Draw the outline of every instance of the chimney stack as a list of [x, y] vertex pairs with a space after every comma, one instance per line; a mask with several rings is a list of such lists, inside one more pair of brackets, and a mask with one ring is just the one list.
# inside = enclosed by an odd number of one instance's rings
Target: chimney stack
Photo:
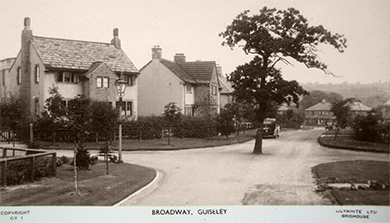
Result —
[[117, 49], [121, 49], [121, 42], [119, 38], [119, 29], [117, 28], [116, 27], [113, 31], [113, 39], [111, 40], [111, 44], [113, 44]]
[[182, 53], [176, 53], [176, 55], [174, 57], [174, 62], [177, 63], [184, 63], [186, 62], [186, 58], [184, 54]]
[[30, 50], [30, 46], [33, 35], [31, 28], [31, 21], [29, 17], [24, 18], [24, 29], [22, 30], [21, 43], [21, 86], [19, 92], [20, 97], [26, 100], [28, 108], [29, 108], [31, 113], [35, 110], [33, 110], [32, 101], [32, 91], [31, 87], [32, 79], [31, 71]]
[[152, 57], [153, 61], [155, 59], [161, 59], [162, 57], [162, 50], [160, 46], [158, 45], [157, 45], [153, 47], [152, 50]]

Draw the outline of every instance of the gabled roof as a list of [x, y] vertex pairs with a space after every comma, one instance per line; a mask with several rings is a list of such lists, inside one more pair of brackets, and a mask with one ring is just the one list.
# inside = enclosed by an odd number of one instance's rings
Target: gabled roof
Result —
[[118, 49], [113, 45], [109, 43], [103, 43], [83, 41], [52, 38], [33, 36], [32, 43], [44, 65], [48, 68], [84, 70], [89, 70], [93, 62], [100, 61], [104, 62], [113, 72], [121, 72], [140, 73], [134, 65], [130, 59], [125, 54], [122, 49]]
[[324, 99], [323, 101], [316, 104], [304, 110], [309, 111], [330, 111], [331, 105], [332, 107], [331, 103], [327, 102]]
[[222, 87], [221, 94], [229, 94], [233, 93], [233, 89], [230, 83], [231, 82], [228, 82], [227, 78], [221, 75], [219, 75], [218, 78], [219, 78], [221, 87]]
[[210, 83], [212, 76], [216, 66], [216, 63], [213, 61], [197, 61], [193, 62], [189, 62], [179, 63], [179, 64], [187, 74], [191, 76], [197, 83]]
[[175, 74], [181, 79], [186, 82], [193, 83], [193, 84], [197, 82], [188, 74], [186, 72], [180, 65], [172, 61], [171, 61], [164, 59], [160, 59], [160, 62], [163, 64], [170, 70]]

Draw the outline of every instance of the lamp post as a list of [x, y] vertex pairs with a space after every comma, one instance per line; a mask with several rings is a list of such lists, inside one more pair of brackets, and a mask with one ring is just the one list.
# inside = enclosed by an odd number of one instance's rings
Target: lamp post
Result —
[[121, 121], [122, 111], [122, 104], [123, 96], [125, 95], [126, 87], [126, 82], [123, 78], [122, 73], [119, 78], [119, 79], [116, 80], [115, 83], [117, 89], [117, 93], [119, 97], [119, 142], [118, 157], [118, 161], [119, 163], [123, 163], [122, 156], [122, 125]]

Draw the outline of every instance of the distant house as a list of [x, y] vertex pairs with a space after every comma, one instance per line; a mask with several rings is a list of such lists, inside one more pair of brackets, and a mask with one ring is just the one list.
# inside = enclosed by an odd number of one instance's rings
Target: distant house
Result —
[[369, 114], [367, 113], [373, 109], [369, 107], [361, 103], [361, 102], [356, 101], [352, 103], [347, 104], [350, 106], [350, 111], [352, 115], [352, 117], [356, 117], [358, 115], [365, 115]]
[[64, 103], [74, 98], [78, 95], [83, 95], [94, 100], [105, 101], [114, 105], [119, 100], [116, 91], [115, 82], [121, 74], [128, 83], [126, 93], [123, 99], [124, 103], [123, 113], [130, 118], [136, 118], [137, 108], [137, 90], [136, 79], [139, 74], [138, 70], [124, 52], [121, 48], [118, 29], [114, 29], [114, 34], [111, 43], [105, 43], [62, 39], [34, 36], [30, 27], [31, 22], [29, 18], [25, 18], [22, 34], [22, 47], [14, 63], [10, 69], [10, 75], [12, 80], [8, 85], [8, 89], [9, 93], [19, 95], [19, 97], [25, 99], [31, 114], [39, 115], [43, 109], [45, 101], [49, 96], [49, 88], [58, 87], [60, 93], [64, 98]]
[[334, 114], [330, 111], [331, 105], [332, 107], [331, 103], [330, 103], [325, 100], [322, 101], [306, 109], [305, 110], [305, 125], [314, 126], [323, 126], [327, 124], [333, 124], [335, 120]]
[[[324, 100], [323, 101], [312, 106], [306, 109], [305, 110], [305, 124], [307, 125], [318, 126], [323, 126], [328, 124], [334, 124], [335, 120], [335, 118], [334, 114], [330, 110], [332, 106], [332, 104]], [[355, 102], [347, 104], [350, 108], [350, 114], [352, 115], [352, 119], [358, 115], [367, 115], [368, 113], [372, 108], [368, 107], [360, 102], [356, 101]]]
[[16, 58], [9, 58], [1, 60], [0, 61], [0, 99], [4, 98], [5, 97], [9, 97], [10, 95], [8, 94], [9, 90], [9, 86], [12, 86], [11, 81], [17, 81], [11, 78], [10, 77], [10, 69], [14, 63]]
[[226, 103], [227, 99], [222, 102], [220, 97], [231, 90], [225, 84], [221, 83], [221, 75], [218, 73], [219, 69], [215, 61], [186, 61], [185, 55], [181, 53], [176, 54], [173, 61], [162, 58], [162, 49], [158, 46], [152, 47], [152, 60], [140, 69], [140, 76], [138, 80], [139, 92], [139, 116], [161, 115], [165, 105], [170, 102], [174, 102], [181, 108], [183, 113], [191, 116], [197, 113], [196, 105], [208, 97], [213, 101], [218, 114], [223, 103]]

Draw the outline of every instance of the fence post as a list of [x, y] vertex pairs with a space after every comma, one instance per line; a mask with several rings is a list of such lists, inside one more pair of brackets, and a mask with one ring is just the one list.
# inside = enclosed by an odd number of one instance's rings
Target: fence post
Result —
[[7, 171], [7, 161], [6, 159], [2, 162], [1, 169], [1, 186], [6, 186], [6, 177], [7, 173], [6, 175]]
[[35, 162], [35, 157], [34, 155], [30, 158], [30, 162], [31, 176], [31, 182], [34, 182], [34, 176]]
[[54, 176], [57, 177], [57, 161], [56, 163], [57, 159], [57, 155], [55, 152], [52, 157], [53, 172]]
[[2, 148], [3, 150], [3, 155], [2, 153], [4, 159], [5, 158], [7, 157], [7, 148]]

